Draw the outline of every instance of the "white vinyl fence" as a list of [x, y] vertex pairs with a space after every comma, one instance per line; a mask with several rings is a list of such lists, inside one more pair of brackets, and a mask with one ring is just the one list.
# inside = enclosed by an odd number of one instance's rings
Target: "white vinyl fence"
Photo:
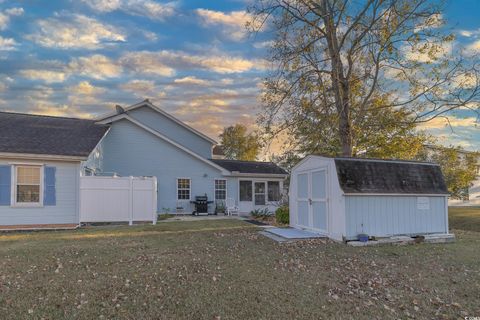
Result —
[[154, 225], [157, 220], [157, 181], [155, 177], [113, 177], [91, 176], [84, 176], [80, 178], [80, 222], [84, 223], [89, 222], [129, 222], [130, 225], [137, 221], [151, 221]]

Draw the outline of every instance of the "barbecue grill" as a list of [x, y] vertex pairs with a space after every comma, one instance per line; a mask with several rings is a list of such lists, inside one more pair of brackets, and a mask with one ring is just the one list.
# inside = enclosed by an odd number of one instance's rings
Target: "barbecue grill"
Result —
[[195, 205], [195, 211], [192, 212], [193, 215], [208, 215], [208, 204], [214, 203], [212, 202], [214, 201], [208, 201], [208, 198], [205, 194], [204, 196], [196, 196], [194, 201], [190, 201]]

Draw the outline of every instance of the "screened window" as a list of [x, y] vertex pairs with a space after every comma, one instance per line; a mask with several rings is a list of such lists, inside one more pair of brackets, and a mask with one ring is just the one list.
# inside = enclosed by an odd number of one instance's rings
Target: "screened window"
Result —
[[15, 188], [16, 194], [16, 203], [40, 203], [41, 181], [41, 167], [33, 166], [16, 166], [16, 175], [15, 180], [16, 184]]
[[277, 181], [268, 181], [268, 201], [280, 201], [281, 196], [280, 189], [280, 183]]
[[240, 201], [252, 201], [252, 181], [240, 181]]
[[177, 179], [177, 199], [180, 200], [190, 200], [190, 196], [191, 180], [187, 178], [179, 178], [181, 179]]
[[215, 199], [218, 200], [226, 200], [227, 181], [225, 180], [215, 180]]

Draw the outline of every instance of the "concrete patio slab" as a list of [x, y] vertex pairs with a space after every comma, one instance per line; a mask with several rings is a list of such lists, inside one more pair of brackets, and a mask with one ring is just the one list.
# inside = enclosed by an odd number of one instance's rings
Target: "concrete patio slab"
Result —
[[296, 229], [292, 228], [269, 228], [264, 230], [268, 232], [286, 239], [301, 239], [320, 238], [324, 238], [325, 236], [315, 233], [303, 230]]

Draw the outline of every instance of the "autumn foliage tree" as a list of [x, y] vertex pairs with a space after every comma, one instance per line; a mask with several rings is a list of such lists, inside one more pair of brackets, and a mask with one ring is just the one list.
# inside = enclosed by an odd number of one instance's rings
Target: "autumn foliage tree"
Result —
[[427, 122], [437, 117], [448, 117], [451, 111], [460, 108], [477, 108], [480, 95], [479, 76], [477, 69], [477, 57], [468, 55], [453, 47], [454, 35], [445, 28], [441, 2], [430, 0], [369, 0], [361, 1], [339, 0], [259, 0], [249, 9], [254, 18], [250, 25], [253, 31], [266, 24], [276, 33], [269, 59], [274, 67], [265, 82], [263, 96], [263, 110], [258, 122], [272, 138], [282, 132], [289, 132], [290, 145], [302, 152], [315, 152], [333, 155], [354, 156], [366, 153], [371, 156], [412, 158], [412, 150], [424, 143], [427, 137], [416, 134], [415, 128], [418, 123]]
[[224, 128], [223, 132], [220, 135], [221, 142], [226, 159], [252, 161], [257, 159], [262, 147], [261, 141], [258, 135], [253, 132], [248, 133], [248, 130], [246, 126], [241, 124], [236, 124], [236, 125]]

